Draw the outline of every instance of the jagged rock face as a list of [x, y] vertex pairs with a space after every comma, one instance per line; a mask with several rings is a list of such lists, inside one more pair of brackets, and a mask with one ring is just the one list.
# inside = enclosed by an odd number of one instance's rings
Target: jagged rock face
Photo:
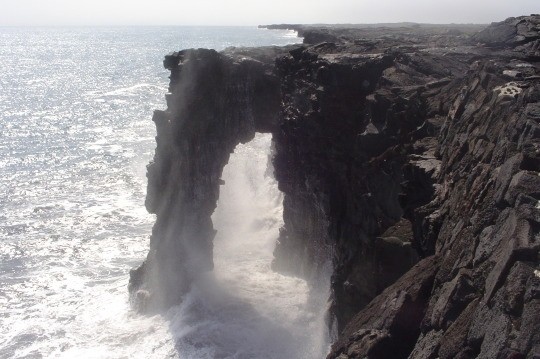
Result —
[[[535, 113], [540, 107], [540, 82], [532, 78], [519, 83], [520, 92], [511, 97], [505, 96], [500, 89], [509, 80], [501, 76], [505, 68], [490, 60], [474, 63], [464, 80], [440, 135], [439, 155], [442, 161], [438, 192], [431, 207], [437, 207], [437, 213], [429, 219], [439, 223], [440, 229], [434, 245], [436, 254], [444, 255], [433, 292], [422, 327], [422, 338], [438, 333], [441, 339], [438, 354], [440, 358], [469, 357], [492, 358], [504, 356], [524, 357], [539, 340], [531, 333], [538, 333], [538, 321], [534, 325], [522, 315], [531, 308], [538, 320], [538, 288], [539, 278], [533, 274], [538, 267], [538, 251], [540, 247], [539, 222], [540, 177], [539, 146], [540, 129]], [[460, 332], [469, 332], [457, 340], [454, 325], [460, 325]], [[418, 356], [426, 355], [425, 351], [417, 350]], [[453, 340], [452, 348], [446, 343]], [[526, 297], [525, 291], [533, 290]]]
[[[438, 136], [435, 158], [440, 164], [436, 176], [435, 191], [431, 201], [413, 211], [416, 242], [424, 255], [436, 255], [421, 262], [433, 276], [430, 290], [419, 296], [409, 287], [414, 269], [389, 288], [353, 318], [334, 347], [330, 358], [450, 358], [532, 358], [539, 354], [539, 267], [540, 165], [539, 117], [540, 85], [536, 57], [520, 39], [519, 46], [514, 40], [521, 28], [536, 29], [536, 35], [529, 34], [528, 44], [538, 40], [538, 17], [513, 19], [494, 25], [478, 35], [476, 39], [488, 39], [486, 46], [503, 46], [471, 63], [465, 76], [458, 76], [441, 91], [449, 106], [443, 106], [440, 112], [446, 118]], [[398, 298], [398, 293], [421, 305], [413, 323], [401, 319], [399, 310], [390, 315], [393, 321], [381, 322], [378, 318], [395, 310], [378, 304], [392, 297]], [[373, 345], [363, 345], [367, 329], [377, 334]], [[407, 347], [390, 353], [379, 351], [389, 347], [398, 348], [397, 344]], [[520, 69], [528, 69], [518, 82], [513, 75]], [[418, 338], [402, 336], [417, 330]]]
[[168, 110], [154, 115], [158, 130], [156, 156], [148, 171], [148, 210], [157, 214], [148, 257], [142, 267], [132, 272], [131, 291], [155, 308], [178, 302], [196, 272], [212, 269], [212, 240], [215, 233], [210, 218], [218, 197], [221, 172], [236, 144], [250, 140], [256, 131], [273, 133], [275, 177], [284, 196], [284, 222], [275, 251], [274, 269], [316, 281], [324, 265], [332, 263], [332, 310], [341, 333], [328, 358], [534, 358], [540, 347], [540, 270], [539, 266], [540, 192], [540, 68], [538, 52], [540, 16], [512, 18], [473, 35], [474, 28], [340, 29], [300, 29], [310, 41], [325, 33], [333, 43], [262, 49], [230, 49], [220, 54], [209, 50], [184, 51], [165, 58], [165, 66], [172, 70]]
[[275, 128], [279, 112], [279, 82], [273, 72], [272, 60], [284, 49], [266, 48], [251, 52], [251, 58], [246, 58], [240, 50], [233, 56], [227, 56], [212, 50], [188, 50], [166, 56], [164, 66], [172, 71], [166, 111], [156, 111], [153, 118], [157, 128], [157, 146], [154, 160], [148, 167], [148, 190], [146, 205], [148, 211], [157, 215], [156, 223], [153, 228], [148, 257], [143, 265], [131, 273], [130, 290], [136, 302], [139, 296], [134, 294], [142, 290], [148, 293], [138, 305], [147, 310], [162, 308], [178, 303], [196, 275], [213, 268], [212, 241], [215, 235], [211, 219], [218, 197], [222, 171], [236, 145], [251, 140], [256, 132], [268, 132]]
[[[360, 56], [347, 53], [334, 56], [335, 47], [320, 46], [312, 49], [298, 49], [289, 56], [279, 59], [277, 65], [282, 78], [283, 122], [275, 136], [276, 152], [274, 163], [276, 176], [281, 190], [285, 193], [284, 216], [285, 224], [276, 249], [274, 267], [307, 277], [330, 257], [334, 263], [333, 288], [335, 302], [334, 311], [340, 326], [415, 263], [416, 257], [411, 245], [412, 233], [410, 222], [403, 218], [404, 212], [398, 201], [404, 176], [402, 168], [406, 160], [400, 147], [412, 139], [410, 131], [420, 126], [423, 108], [412, 105], [399, 94], [374, 95], [375, 87], [387, 70], [395, 65], [395, 59], [392, 55], [379, 54]], [[402, 230], [385, 235], [390, 226], [402, 222]], [[393, 117], [395, 112], [386, 105], [398, 107], [402, 122]]]

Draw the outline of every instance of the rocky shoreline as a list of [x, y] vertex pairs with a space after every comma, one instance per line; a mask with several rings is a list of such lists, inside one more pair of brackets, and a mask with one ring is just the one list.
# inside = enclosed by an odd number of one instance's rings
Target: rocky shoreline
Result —
[[328, 358], [535, 358], [540, 355], [540, 139], [540, 15], [506, 19], [483, 29], [477, 26], [435, 26], [408, 24], [379, 27], [307, 27], [299, 25], [277, 25], [298, 31], [305, 44], [286, 47], [231, 48], [219, 53], [209, 49], [185, 50], [166, 56], [164, 66], [172, 72], [166, 111], [155, 111], [157, 149], [148, 171], [147, 209], [157, 215], [147, 260], [131, 273], [130, 288], [134, 302], [142, 309], [152, 311], [178, 303], [197, 273], [212, 269], [212, 241], [215, 233], [210, 217], [218, 201], [221, 172], [236, 145], [251, 140], [256, 132], [272, 133], [275, 147], [274, 168], [280, 190], [284, 193], [284, 223], [275, 251], [274, 269], [316, 281], [325, 263], [332, 263], [332, 314], [340, 333]]

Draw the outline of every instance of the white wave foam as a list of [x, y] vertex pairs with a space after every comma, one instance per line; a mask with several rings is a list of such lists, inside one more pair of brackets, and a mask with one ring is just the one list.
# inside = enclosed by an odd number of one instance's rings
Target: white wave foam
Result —
[[94, 91], [89, 91], [85, 93], [86, 96], [91, 97], [96, 97], [100, 98], [102, 97], [119, 96], [134, 95], [140, 92], [145, 92], [140, 90], [152, 89], [157, 90], [161, 93], [166, 93], [169, 88], [165, 87], [152, 84], [144, 83], [134, 85], [130, 86], [121, 88], [106, 92]]
[[[271, 136], [258, 134], [252, 142], [237, 147], [223, 173], [225, 184], [221, 189], [219, 204], [213, 217], [218, 233], [214, 242], [214, 274], [201, 279], [187, 296], [182, 304], [168, 314], [181, 358], [257, 358], [280, 359], [284, 358], [305, 359], [323, 358], [328, 350], [328, 341], [324, 319], [325, 310], [324, 302], [328, 294], [328, 287], [320, 293], [311, 290], [304, 280], [282, 275], [271, 270], [272, 253], [282, 220], [282, 195], [277, 188], [275, 180], [265, 175], [267, 165]], [[316, 305], [311, 305], [315, 296], [322, 298]]]
[[148, 241], [154, 217], [145, 212], [144, 203], [146, 185], [145, 168], [155, 148], [155, 127], [151, 120], [153, 109], [163, 106], [169, 75], [162, 65], [162, 55], [180, 48], [221, 47], [224, 43], [262, 45], [283, 41], [278, 35], [243, 29], [192, 29], [172, 28], [131, 28], [39, 29], [0, 29], [4, 46], [0, 46], [2, 89], [0, 96], [0, 128], [2, 135], [0, 146], [0, 256], [0, 358], [154, 358], [159, 359], [178, 356], [170, 322], [161, 317], [141, 317], [130, 311], [127, 299], [128, 271], [142, 261], [148, 252]]

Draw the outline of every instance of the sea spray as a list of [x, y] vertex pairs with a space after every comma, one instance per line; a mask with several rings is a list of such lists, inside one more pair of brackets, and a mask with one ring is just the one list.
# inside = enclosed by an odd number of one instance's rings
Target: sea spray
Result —
[[224, 183], [221, 187], [218, 205], [212, 217], [217, 233], [214, 243], [214, 272], [202, 276], [185, 297], [183, 303], [169, 311], [170, 324], [177, 343], [177, 349], [181, 358], [294, 358], [323, 358], [327, 352], [329, 340], [325, 313], [329, 287], [328, 278], [316, 288], [309, 286], [305, 280], [276, 273], [271, 268], [272, 254], [282, 221], [282, 195], [268, 169], [271, 138], [270, 134], [258, 134], [251, 142], [237, 146], [223, 172]]
[[[177, 328], [179, 320], [168, 321], [169, 315], [142, 316], [130, 310], [127, 291], [128, 271], [142, 261], [148, 251], [148, 241], [155, 218], [143, 208], [146, 186], [145, 168], [156, 145], [152, 112], [165, 106], [164, 98], [169, 76], [162, 63], [164, 54], [184, 48], [214, 48], [219, 50], [229, 46], [256, 46], [285, 44], [302, 41], [285, 32], [262, 30], [254, 28], [144, 27], [24, 28], [0, 28], [0, 70], [1, 76], [0, 115], [0, 188], [0, 302], [0, 358], [129, 358], [158, 359], [178, 357], [173, 334], [191, 331], [191, 327]], [[191, 306], [187, 305], [172, 310], [170, 314], [185, 310], [185, 322], [189, 322]]]

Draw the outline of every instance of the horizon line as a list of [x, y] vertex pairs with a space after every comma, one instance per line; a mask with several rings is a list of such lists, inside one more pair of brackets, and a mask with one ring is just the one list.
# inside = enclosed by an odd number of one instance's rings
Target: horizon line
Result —
[[[404, 21], [398, 21], [396, 22], [363, 22], [353, 23], [349, 22], [335, 23], [291, 23], [285, 22], [277, 23], [255, 24], [240, 24], [236, 25], [226, 24], [14, 24], [8, 25], [0, 24], [0, 28], [10, 28], [25, 27], [29, 28], [46, 27], [53, 27], [57, 28], [62, 27], [147, 27], [255, 27], [264, 29], [268, 26], [284, 25], [297, 26], [350, 26], [367, 25], [371, 26], [376, 25], [404, 24], [419, 25], [487, 25], [499, 21], [479, 23], [471, 22], [426, 22]], [[271, 31], [276, 29], [267, 29]]]

